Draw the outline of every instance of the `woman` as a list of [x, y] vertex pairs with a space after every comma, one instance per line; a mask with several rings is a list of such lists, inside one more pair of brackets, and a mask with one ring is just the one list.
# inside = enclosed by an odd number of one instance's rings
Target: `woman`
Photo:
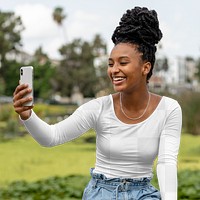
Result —
[[[24, 95], [31, 92], [27, 85], [18, 85], [14, 93], [14, 106], [15, 110], [20, 116], [23, 123], [32, 136], [43, 146], [54, 146], [71, 140], [78, 137], [83, 133], [92, 128], [96, 131], [96, 161], [95, 168], [91, 170], [91, 179], [84, 192], [83, 197], [84, 200], [108, 200], [115, 199], [120, 200], [124, 199], [133, 200], [152, 199], [173, 200], [177, 200], [177, 158], [180, 140], [182, 118], [181, 109], [177, 101], [167, 97], [154, 94], [148, 91], [148, 82], [151, 76], [155, 60], [156, 45], [162, 37], [156, 12], [145, 8], [136, 7], [131, 10], [127, 10], [113, 34], [112, 39], [115, 44], [108, 59], [108, 74], [116, 92], [117, 93], [95, 99], [81, 106], [68, 118], [54, 125], [49, 125], [37, 117], [32, 108], [23, 107], [22, 104], [31, 100], [31, 98], [23, 98]], [[158, 156], [157, 169], [157, 173], [160, 191], [151, 185], [150, 181], [153, 175], [152, 170], [153, 162]]]

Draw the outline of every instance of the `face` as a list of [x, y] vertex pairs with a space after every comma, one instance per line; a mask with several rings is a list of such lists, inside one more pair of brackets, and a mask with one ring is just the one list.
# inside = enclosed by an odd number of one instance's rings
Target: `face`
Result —
[[137, 88], [139, 88], [142, 86], [146, 86], [146, 77], [149, 71], [150, 71], [151, 65], [149, 62], [144, 62], [141, 57], [142, 53], [137, 50], [136, 45], [125, 43], [118, 43], [112, 50], [110, 56], [108, 60], [108, 68], [107, 72], [110, 79], [114, 87], [115, 91], [120, 92], [124, 91], [129, 92], [131, 92]]

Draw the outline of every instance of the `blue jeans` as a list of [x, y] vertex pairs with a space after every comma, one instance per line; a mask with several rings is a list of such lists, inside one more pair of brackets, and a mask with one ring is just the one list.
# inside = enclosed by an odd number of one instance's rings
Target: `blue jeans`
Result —
[[152, 186], [150, 182], [151, 178], [128, 179], [118, 178], [106, 178], [103, 174], [99, 174], [93, 173], [93, 169], [91, 169], [91, 175], [92, 177], [86, 188], [85, 188], [82, 200], [161, 200], [160, 192], [154, 187]]

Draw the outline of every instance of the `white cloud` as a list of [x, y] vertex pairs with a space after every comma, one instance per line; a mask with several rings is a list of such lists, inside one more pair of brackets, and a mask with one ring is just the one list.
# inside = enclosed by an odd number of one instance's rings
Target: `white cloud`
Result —
[[163, 54], [168, 55], [166, 56], [170, 56], [179, 50], [180, 47], [178, 42], [177, 41], [176, 39], [175, 41], [173, 29], [169, 24], [164, 21], [160, 21], [160, 28], [163, 34], [163, 38], [161, 40]]
[[45, 5], [41, 4], [24, 4], [16, 6], [15, 10], [16, 15], [20, 15], [25, 29], [22, 34], [23, 41], [24, 45], [24, 50], [32, 54], [38, 46], [42, 46], [44, 51], [45, 51], [52, 57], [59, 57], [58, 53], [58, 49], [67, 41], [71, 41], [75, 38], [82, 38], [86, 40], [90, 40], [96, 33], [100, 33], [102, 30], [102, 17], [95, 14], [89, 13], [79, 10], [73, 13], [70, 17], [70, 19], [67, 18], [64, 23], [64, 31], [63, 27], [59, 27], [53, 20], [52, 15], [53, 9]]
[[[33, 53], [36, 48], [43, 45], [43, 49], [51, 56], [58, 55], [58, 48], [65, 43], [71, 41], [75, 38], [81, 38], [89, 41], [98, 33], [107, 41], [109, 51], [113, 46], [111, 36], [123, 12], [129, 7], [127, 3], [119, 1], [116, 5], [115, 9], [111, 9], [104, 0], [100, 2], [97, 10], [96, 3], [91, 2], [86, 5], [81, 5], [81, 1], [76, 2], [71, 0], [67, 3], [63, 0], [59, 1], [61, 5], [67, 13], [67, 17], [64, 23], [67, 38], [64, 38], [63, 31], [53, 20], [52, 15], [53, 9], [56, 7], [57, 3], [53, 1], [47, 1], [43, 2], [38, 0], [16, 1], [1, 1], [0, 5], [13, 10], [16, 14], [21, 16], [25, 29], [22, 34], [22, 38], [25, 51]], [[154, 8], [156, 4], [161, 24], [161, 28], [163, 32], [163, 37], [161, 41], [164, 53], [174, 55], [180, 54], [181, 55], [185, 55], [189, 53], [199, 56], [199, 48], [200, 44], [199, 35], [200, 30], [197, 21], [199, 18], [199, 14], [198, 9], [199, 1], [195, 0], [195, 3], [182, 2], [180, 8], [180, 3], [174, 3], [173, 10], [169, 4], [165, 6], [157, 0], [154, 0], [159, 3], [149, 4]], [[187, 7], [188, 12], [184, 12], [186, 7]], [[147, 0], [143, 0], [145, 4], [147, 4]], [[24, 2], [28, 2], [25, 5]]]
[[71, 19], [69, 27], [68, 32], [71, 37], [70, 39], [76, 38], [80, 37], [88, 40], [89, 39], [97, 33], [98, 33], [103, 30], [102, 29], [101, 22], [102, 18], [98, 15], [92, 13], [88, 13], [83, 11], [77, 10], [73, 15]]
[[40, 46], [42, 46], [45, 52], [46, 51], [50, 56], [54, 57], [58, 57], [58, 53], [57, 49], [63, 44], [64, 40], [63, 33], [61, 33], [61, 30], [59, 26], [53, 21], [52, 14], [53, 10], [50, 8], [44, 5], [40, 4], [21, 4], [23, 5], [18, 5], [15, 9], [15, 13], [21, 17], [23, 25], [24, 25], [25, 29], [22, 33], [22, 37], [24, 46], [24, 50], [30, 53], [32, 53]]
[[53, 20], [52, 15], [52, 9], [44, 5], [40, 4], [23, 4], [25, 5], [20, 5], [15, 8], [15, 10], [16, 14], [21, 16], [22, 20], [23, 23], [25, 27], [25, 32], [24, 30], [23, 36], [28, 38], [47, 37], [52, 37], [56, 36], [57, 32], [57, 28], [58, 29], [56, 24]]

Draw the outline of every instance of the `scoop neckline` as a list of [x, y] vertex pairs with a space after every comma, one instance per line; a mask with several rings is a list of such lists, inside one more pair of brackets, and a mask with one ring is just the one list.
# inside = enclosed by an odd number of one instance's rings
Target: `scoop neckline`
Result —
[[146, 122], [147, 121], [151, 119], [149, 118], [153, 118], [152, 117], [156, 112], [160, 106], [165, 97], [166, 96], [162, 96], [158, 104], [152, 113], [144, 120], [140, 122], [131, 124], [123, 122], [117, 117], [115, 112], [114, 105], [114, 101], [111, 93], [110, 96], [109, 94], [110, 100], [112, 105], [111, 106], [112, 111], [116, 120], [122, 124], [128, 126], [136, 126]]

